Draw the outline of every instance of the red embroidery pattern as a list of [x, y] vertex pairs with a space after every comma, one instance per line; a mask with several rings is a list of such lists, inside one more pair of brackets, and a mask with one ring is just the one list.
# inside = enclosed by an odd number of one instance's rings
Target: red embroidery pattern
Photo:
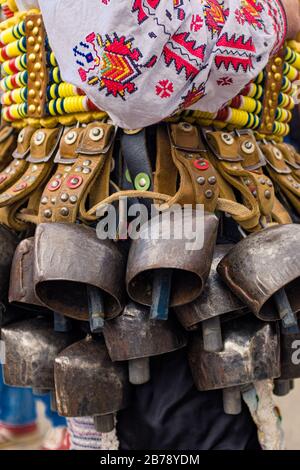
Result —
[[221, 77], [218, 81], [217, 79], [217, 84], [220, 86], [229, 86], [233, 84], [233, 79], [231, 77], [223, 76], [225, 77]]
[[196, 14], [193, 14], [192, 16], [192, 20], [190, 24], [190, 30], [196, 32], [200, 30], [203, 26], [204, 22], [200, 15]]
[[170, 81], [166, 79], [164, 80], [160, 80], [156, 86], [156, 95], [163, 99], [165, 98], [169, 98], [172, 94], [174, 91], [173, 83]]
[[163, 53], [166, 65], [169, 66], [174, 63], [177, 73], [180, 74], [184, 70], [186, 75], [186, 79], [195, 78], [201, 69], [202, 64], [206, 47], [205, 45], [196, 46], [196, 40], [189, 40], [190, 33], [183, 32], [173, 35], [172, 40], [168, 42], [164, 48]]
[[252, 57], [256, 51], [253, 41], [251, 37], [246, 41], [243, 35], [238, 37], [234, 33], [230, 38], [227, 33], [224, 33], [217, 42], [217, 48], [215, 59], [215, 64], [219, 70], [223, 65], [228, 72], [231, 65], [236, 72], [242, 69], [245, 73], [253, 69], [253, 62]]
[[160, 0], [134, 0], [132, 8], [132, 12], [135, 13], [137, 12], [138, 18], [138, 22], [140, 25], [149, 18], [150, 14], [150, 12], [147, 6], [152, 7], [150, 8], [155, 9], [159, 6]]

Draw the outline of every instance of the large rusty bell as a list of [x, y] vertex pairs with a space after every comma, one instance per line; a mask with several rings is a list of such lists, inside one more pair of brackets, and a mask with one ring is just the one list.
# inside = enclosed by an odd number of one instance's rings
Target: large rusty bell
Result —
[[19, 387], [29, 387], [39, 391], [44, 390], [54, 390], [54, 360], [59, 353], [78, 338], [73, 335], [55, 332], [53, 328], [53, 320], [49, 318], [38, 317], [31, 319], [22, 321], [3, 327], [1, 333], [1, 338], [5, 342], [6, 358], [6, 362], [3, 366], [4, 376], [4, 380], [7, 385]]
[[242, 303], [231, 291], [222, 280], [217, 271], [218, 264], [234, 245], [229, 244], [225, 245], [216, 245], [210, 272], [203, 294], [190, 304], [174, 308], [179, 321], [187, 331], [192, 331], [202, 326], [204, 349], [207, 351], [222, 351], [223, 345], [221, 331], [221, 320], [231, 316], [235, 317], [245, 308]]
[[148, 382], [150, 378], [149, 358], [155, 356], [165, 354], [180, 349], [186, 345], [186, 336], [184, 332], [174, 319], [170, 319], [167, 321], [155, 321], [150, 319], [149, 308], [132, 302], [126, 306], [122, 315], [106, 323], [103, 332], [107, 348], [112, 361], [129, 361], [129, 380], [132, 384], [139, 385]]
[[14, 253], [18, 243], [18, 239], [16, 235], [11, 231], [4, 227], [5, 226], [0, 225], [0, 287], [0, 301], [6, 299], [8, 292], [9, 281], [10, 275], [10, 271]]
[[126, 259], [119, 249], [116, 243], [110, 240], [99, 240], [94, 229], [82, 225], [72, 224], [50, 223], [52, 224], [40, 224], [36, 229], [34, 255], [35, 260], [34, 273], [34, 283], [37, 296], [49, 309], [75, 319], [82, 320], [90, 320], [89, 306], [90, 292], [96, 293], [95, 299], [104, 301], [100, 313], [106, 319], [110, 319], [120, 314], [124, 307], [125, 288], [124, 283]]
[[55, 381], [57, 406], [59, 414], [66, 417], [78, 417], [93, 416], [96, 429], [100, 432], [110, 432], [114, 427], [114, 414], [118, 411], [125, 408], [129, 402], [129, 386], [127, 369], [125, 364], [112, 362], [109, 356], [105, 345], [98, 339], [88, 336], [87, 338], [70, 346], [59, 354], [55, 361]]
[[188, 356], [192, 374], [197, 389], [201, 391], [223, 389], [224, 411], [229, 414], [239, 414], [241, 407], [240, 392], [245, 386], [261, 380], [279, 377], [280, 373], [280, 354], [279, 337], [276, 323], [263, 322], [250, 315], [246, 315], [224, 323], [222, 331], [224, 349], [220, 352], [209, 352], [205, 351], [201, 332], [197, 331], [192, 334], [189, 346]]
[[223, 258], [218, 267], [218, 272], [230, 288], [257, 317], [266, 321], [281, 320], [286, 327], [296, 324], [295, 313], [300, 312], [300, 226], [296, 224], [287, 225], [275, 226], [250, 235], [234, 246], [230, 252]]
[[33, 237], [25, 239], [20, 242], [15, 251], [11, 268], [9, 291], [9, 302], [15, 305], [18, 305], [29, 310], [46, 311], [46, 309], [38, 298], [35, 293], [33, 282], [33, 275], [34, 263], [33, 259], [34, 255], [34, 239]]
[[[126, 278], [127, 291], [131, 299], [143, 305], [151, 306], [151, 318], [167, 319], [167, 312], [169, 307], [181, 306], [191, 302], [201, 295], [209, 273], [217, 234], [218, 220], [214, 214], [205, 213], [202, 220], [204, 228], [204, 241], [195, 250], [190, 247], [199, 215], [198, 210], [182, 211], [182, 219], [183, 233], [178, 234], [178, 223], [173, 211], [167, 211], [154, 217], [141, 227], [140, 237], [132, 241], [128, 258]], [[147, 236], [152, 232], [157, 236]]]

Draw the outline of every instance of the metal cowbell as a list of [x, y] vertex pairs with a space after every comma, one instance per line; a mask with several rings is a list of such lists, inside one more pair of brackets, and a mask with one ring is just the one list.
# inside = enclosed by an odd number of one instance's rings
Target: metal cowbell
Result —
[[98, 339], [88, 336], [87, 338], [74, 344], [63, 351], [58, 355], [55, 361], [55, 381], [57, 406], [59, 414], [66, 417], [78, 417], [93, 416], [94, 418], [96, 429], [101, 432], [108, 432], [112, 430], [114, 426], [114, 414], [118, 411], [125, 408], [129, 402], [129, 386], [127, 369], [125, 364], [112, 362], [109, 356], [105, 345]]
[[149, 358], [155, 356], [165, 354], [180, 349], [186, 345], [186, 335], [174, 318], [167, 321], [155, 321], [150, 318], [150, 311], [148, 307], [143, 306], [131, 302], [126, 306], [122, 315], [110, 321], [106, 322], [103, 332], [107, 348], [112, 361], [129, 361], [129, 379], [132, 384], [139, 385], [148, 382], [150, 378]]
[[[204, 350], [203, 340], [201, 332], [193, 332], [190, 343], [188, 354], [192, 375], [197, 389], [201, 391], [220, 389], [224, 389], [224, 409], [231, 414], [237, 414], [240, 409], [239, 405], [235, 406], [234, 402], [239, 394], [241, 388], [254, 382], [267, 379], [273, 379], [280, 376], [280, 348], [277, 324], [264, 322], [257, 319], [250, 314], [224, 323], [222, 331], [224, 349], [219, 352], [208, 352]], [[230, 412], [230, 408], [238, 409], [237, 413]]]
[[16, 249], [11, 268], [9, 292], [9, 302], [31, 310], [42, 311], [46, 310], [41, 302], [36, 295], [34, 290], [33, 279], [34, 259], [33, 261], [34, 251], [34, 237], [25, 239], [20, 243]]
[[54, 360], [59, 353], [77, 339], [79, 335], [60, 333], [55, 332], [53, 328], [53, 321], [49, 318], [38, 317], [15, 323], [1, 329], [1, 338], [5, 342], [6, 358], [6, 362], [3, 366], [4, 376], [4, 380], [7, 385], [19, 387], [29, 387], [38, 390], [54, 390]]
[[36, 229], [34, 256], [35, 261], [34, 274], [34, 283], [37, 296], [47, 307], [54, 311], [78, 320], [89, 320], [88, 289], [96, 289], [102, 294], [105, 313], [105, 319], [110, 319], [121, 313], [125, 302], [125, 289], [124, 282], [126, 258], [115, 243], [110, 240], [99, 240], [94, 229], [82, 225], [74, 224], [50, 223], [52, 224], [40, 224]]
[[[182, 221], [184, 229], [184, 235], [176, 236], [178, 225], [175, 214], [167, 211], [155, 217], [148, 223], [142, 226], [140, 237], [132, 241], [128, 260], [126, 277], [127, 291], [131, 299], [143, 305], [151, 306], [153, 302], [154, 281], [157, 273], [172, 272], [170, 297], [169, 302], [170, 307], [184, 305], [193, 301], [201, 294], [209, 274], [217, 234], [218, 220], [215, 215], [206, 212], [201, 220], [203, 231], [203, 242], [195, 249], [189, 247], [197, 223], [199, 215], [194, 209], [183, 213]], [[157, 236], [144, 236], [150, 228]]]
[[295, 314], [300, 311], [300, 226], [296, 224], [274, 226], [250, 235], [235, 245], [232, 249], [222, 260], [217, 269], [219, 274], [231, 289], [258, 318], [267, 321], [277, 320], [281, 319], [276, 306], [274, 296], [284, 288], [286, 294], [292, 310]]
[[233, 245], [229, 244], [225, 245], [216, 245], [210, 272], [206, 285], [201, 296], [197, 298], [194, 302], [175, 308], [176, 315], [179, 321], [187, 331], [191, 331], [202, 327], [204, 339], [204, 344], [205, 350], [217, 351], [223, 349], [221, 330], [221, 320], [237, 316], [246, 308], [243, 304], [231, 291], [222, 280], [217, 271], [217, 267], [219, 263], [232, 247]]

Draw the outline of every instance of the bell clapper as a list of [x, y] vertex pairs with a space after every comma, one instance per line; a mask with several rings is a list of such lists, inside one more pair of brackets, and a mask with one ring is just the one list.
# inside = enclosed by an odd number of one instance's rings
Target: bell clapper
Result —
[[101, 433], [108, 433], [112, 431], [113, 431], [115, 424], [114, 414], [109, 414], [105, 415], [98, 415], [94, 416], [94, 424], [96, 431], [97, 431]]
[[103, 329], [104, 325], [104, 316], [105, 318], [104, 310], [104, 306], [103, 295], [100, 289], [94, 286], [87, 286], [88, 306], [89, 312], [89, 316], [90, 328], [92, 333], [101, 333]]
[[231, 387], [223, 389], [223, 402], [224, 412], [229, 415], [238, 415], [242, 412], [241, 392], [239, 387]]
[[274, 300], [276, 304], [278, 311], [280, 317], [282, 321], [282, 325], [283, 329], [282, 330], [283, 334], [299, 334], [299, 329], [297, 319], [291, 308], [286, 292], [284, 287], [274, 294]]
[[53, 412], [57, 412], [57, 407], [56, 396], [55, 391], [51, 391], [50, 394], [50, 405], [51, 409]]
[[152, 296], [152, 304], [150, 314], [150, 318], [156, 320], [166, 320], [168, 319], [171, 288], [172, 274], [172, 270], [168, 269], [160, 269], [155, 272], [153, 277]]
[[221, 331], [221, 326], [220, 317], [219, 316], [206, 320], [202, 322], [203, 346], [205, 351], [210, 352], [221, 352], [223, 349], [223, 343]]
[[276, 379], [274, 381], [274, 387], [273, 391], [274, 395], [281, 397], [285, 396], [289, 394], [291, 390], [290, 380], [286, 380]]
[[72, 323], [70, 319], [59, 313], [55, 312], [53, 312], [54, 320], [54, 331], [63, 333], [67, 333], [71, 331], [72, 329]]
[[150, 361], [148, 357], [144, 357], [146, 358], [140, 358], [129, 360], [128, 366], [129, 368], [129, 380], [131, 384], [136, 385], [141, 385], [147, 383], [150, 379]]

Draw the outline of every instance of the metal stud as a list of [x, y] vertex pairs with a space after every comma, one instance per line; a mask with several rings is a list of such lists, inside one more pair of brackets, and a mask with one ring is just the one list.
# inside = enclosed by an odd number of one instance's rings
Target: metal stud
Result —
[[45, 196], [41, 199], [41, 204], [46, 205], [48, 202], [48, 198], [49, 197]]
[[212, 190], [207, 190], [205, 193], [205, 197], [208, 199], [211, 199], [212, 198], [214, 194]]
[[191, 132], [193, 128], [191, 124], [187, 122], [183, 122], [179, 124], [180, 129], [184, 131], [185, 132]]
[[50, 209], [46, 209], [44, 212], [44, 216], [47, 218], [51, 218], [52, 214], [52, 210]]
[[275, 148], [274, 149], [274, 155], [277, 160], [282, 160], [283, 158], [282, 152], [279, 149]]
[[84, 173], [82, 174], [87, 174], [91, 173], [91, 169], [89, 168], [84, 168], [82, 172]]
[[70, 202], [73, 204], [76, 204], [78, 200], [78, 197], [74, 195], [75, 196], [71, 196], [70, 198]]
[[242, 148], [241, 146], [243, 152], [250, 155], [251, 154], [253, 154], [255, 150], [255, 146], [254, 143], [249, 140], [250, 141], [246, 141], [242, 144]]
[[46, 137], [46, 134], [44, 132], [40, 131], [36, 133], [34, 137], [34, 141], [35, 145], [42, 145], [42, 144], [44, 141]]
[[18, 137], [17, 142], [19, 143], [23, 143], [25, 135], [25, 129], [22, 129], [19, 134]]
[[83, 166], [86, 167], [90, 165], [91, 165], [92, 161], [91, 163], [91, 160], [86, 160], [83, 162]]
[[83, 168], [79, 166], [75, 168], [75, 172], [80, 173], [78, 172], [82, 172]]
[[216, 184], [217, 180], [215, 176], [212, 176], [208, 178], [208, 180], [209, 184], [214, 185]]
[[57, 198], [53, 197], [51, 198], [51, 202], [53, 205], [56, 204], [56, 199]]
[[201, 176], [197, 178], [197, 183], [201, 185], [204, 185], [206, 181], [205, 177]]
[[264, 194], [265, 194], [266, 199], [269, 199], [267, 200], [271, 199], [272, 195], [271, 191], [270, 190], [266, 190]]
[[89, 136], [91, 140], [96, 142], [99, 141], [103, 138], [104, 134], [104, 133], [103, 129], [99, 127], [95, 127], [90, 131]]
[[63, 216], [68, 216], [69, 214], [69, 209], [67, 207], [63, 207], [62, 209], [61, 207], [60, 214]]
[[66, 193], [62, 193], [60, 197], [61, 201], [65, 202], [68, 201], [69, 197], [70, 196]]
[[234, 139], [232, 135], [228, 133], [222, 133], [221, 136], [222, 141], [226, 144], [229, 145], [233, 145], [234, 141]]
[[65, 142], [67, 145], [71, 145], [75, 143], [77, 139], [77, 133], [74, 131], [70, 131], [70, 133], [69, 131], [65, 137]]

